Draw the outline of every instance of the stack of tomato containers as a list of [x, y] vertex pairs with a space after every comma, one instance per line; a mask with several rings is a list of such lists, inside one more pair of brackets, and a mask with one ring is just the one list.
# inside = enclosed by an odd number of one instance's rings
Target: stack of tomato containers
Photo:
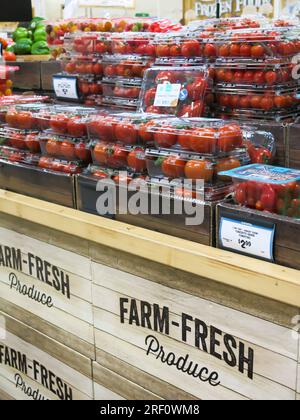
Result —
[[251, 119], [277, 121], [284, 121], [290, 118], [295, 118], [299, 113], [299, 80], [293, 59], [300, 51], [300, 37], [298, 29], [286, 28], [273, 28], [261, 29], [252, 29], [226, 32], [215, 36], [215, 43], [217, 54], [215, 77], [216, 109], [216, 117], [227, 117], [250, 120]]
[[53, 106], [37, 104], [28, 104], [24, 105], [17, 105], [9, 110], [6, 115], [6, 120], [7, 126], [4, 127], [0, 135], [4, 145], [4, 151], [6, 158], [11, 162], [35, 165], [44, 170], [72, 175], [79, 173], [91, 163], [91, 153], [89, 147], [86, 117], [96, 112], [94, 108]]

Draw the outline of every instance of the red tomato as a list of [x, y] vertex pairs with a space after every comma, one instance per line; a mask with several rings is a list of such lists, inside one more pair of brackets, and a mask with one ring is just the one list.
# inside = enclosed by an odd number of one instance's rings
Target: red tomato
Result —
[[258, 95], [256, 95], [251, 97], [251, 107], [257, 109], [261, 109], [261, 101], [262, 97]]
[[232, 83], [234, 78], [234, 74], [233, 71], [229, 70], [228, 69], [225, 73], [225, 79], [224, 81], [228, 83]]
[[88, 129], [91, 136], [94, 137], [105, 140], [107, 142], [111, 142], [114, 138], [114, 121], [113, 119], [105, 118], [98, 117], [100, 118], [94, 119], [88, 123]]
[[25, 149], [26, 147], [25, 136], [19, 133], [12, 133], [10, 137], [10, 143], [13, 148], [20, 149]]
[[265, 48], [261, 45], [257, 45], [252, 47], [251, 48], [251, 56], [255, 58], [260, 58], [264, 57], [265, 53]]
[[96, 171], [92, 172], [92, 175], [98, 178], [105, 179], [109, 178], [108, 177], [107, 173], [103, 172], [105, 171], [98, 170], [94, 170]]
[[221, 106], [225, 107], [229, 107], [230, 105], [231, 99], [231, 95], [221, 95], [220, 97], [219, 95], [218, 101]]
[[154, 137], [152, 132], [149, 132], [149, 131], [153, 125], [153, 122], [151, 121], [148, 122], [140, 124], [138, 134], [143, 143], [147, 144], [155, 142], [154, 141]]
[[181, 51], [181, 55], [183, 55], [185, 57], [196, 57], [200, 56], [201, 52], [201, 46], [199, 42], [195, 39], [190, 39], [192, 40], [185, 41], [182, 46]]
[[84, 162], [91, 162], [91, 152], [87, 146], [85, 142], [79, 142], [81, 143], [77, 143], [75, 147], [75, 154], [76, 158]]
[[26, 147], [33, 153], [39, 153], [40, 151], [40, 144], [37, 135], [27, 135], [25, 139]]
[[285, 96], [275, 96], [274, 100], [274, 104], [276, 108], [280, 108], [282, 109], [287, 107], [287, 103], [286, 98]]
[[226, 126], [220, 128], [219, 132], [218, 145], [219, 150], [225, 153], [227, 153], [238, 148], [242, 147], [243, 143], [243, 134], [241, 128], [237, 125], [231, 124], [233, 125], [224, 125]]
[[241, 164], [239, 160], [234, 158], [225, 158], [220, 160], [219, 160], [215, 167], [215, 172], [220, 180], [227, 182], [232, 180], [228, 177], [219, 175], [219, 173], [232, 170], [241, 166]]
[[14, 153], [10, 154], [9, 159], [10, 162], [22, 162], [23, 160], [23, 154], [19, 152], [12, 152]]
[[213, 166], [210, 161], [204, 160], [191, 160], [186, 164], [185, 169], [185, 177], [191, 180], [203, 180], [206, 182], [211, 182], [213, 178], [214, 172]]
[[182, 54], [181, 46], [179, 45], [174, 45], [170, 47], [170, 56], [173, 57], [178, 57], [184, 54]]
[[103, 142], [100, 142], [95, 145], [93, 153], [93, 156], [96, 162], [101, 165], [105, 165], [107, 162], [107, 152], [108, 148], [107, 144]]
[[266, 111], [269, 111], [273, 109], [274, 107], [274, 98], [271, 96], [263, 96], [261, 100], [261, 108]]
[[178, 156], [171, 156], [167, 158], [162, 162], [162, 171], [164, 175], [165, 176], [169, 178], [183, 178], [185, 175], [185, 169], [186, 161], [179, 158], [181, 157]]
[[240, 183], [235, 186], [235, 198], [238, 204], [245, 205], [246, 205], [247, 201], [247, 183]]
[[63, 134], [67, 133], [68, 127], [69, 118], [66, 116], [62, 114], [60, 115], [56, 115], [51, 117], [50, 123], [50, 127], [54, 132], [59, 134]]
[[28, 130], [32, 129], [34, 124], [34, 119], [31, 112], [19, 112], [17, 116], [17, 124], [19, 129]]
[[240, 48], [240, 56], [243, 57], [251, 57], [251, 46], [248, 44], [242, 44]]
[[18, 128], [18, 119], [17, 121], [18, 113], [13, 109], [11, 109], [7, 112], [6, 117], [6, 122], [9, 126], [14, 128]]
[[128, 167], [132, 170], [136, 172], [144, 172], [147, 168], [146, 162], [145, 153], [144, 149], [140, 148], [137, 148], [129, 153], [127, 159]]
[[236, 108], [240, 107], [239, 106], [240, 99], [239, 95], [231, 95], [230, 102], [230, 106], [235, 109]]
[[138, 131], [134, 124], [130, 123], [123, 122], [116, 125], [114, 133], [115, 135], [116, 140], [124, 144], [129, 145], [133, 145], [137, 144], [138, 138]]
[[111, 65], [107, 65], [109, 66], [105, 66], [103, 72], [106, 77], [112, 77], [116, 75], [116, 70], [115, 66]]
[[216, 137], [217, 131], [213, 128], [200, 128], [193, 131], [189, 138], [189, 145], [191, 149], [195, 152], [203, 154], [211, 154], [215, 152], [216, 148]]
[[244, 73], [243, 80], [245, 83], [249, 83], [252, 84], [254, 80], [254, 71], [250, 70], [251, 71], [247, 71]]
[[277, 80], [277, 75], [275, 71], [267, 71], [264, 76], [265, 80], [266, 83], [271, 86], [276, 84]]
[[78, 137], [77, 138], [86, 136], [87, 134], [87, 130], [86, 123], [84, 123], [80, 117], [75, 117], [68, 120], [67, 129], [68, 134], [74, 137]]
[[170, 55], [170, 47], [167, 45], [158, 45], [156, 48], [156, 55], [159, 57], [169, 57]]
[[7, 61], [15, 62], [17, 59], [16, 55], [12, 52], [4, 51], [3, 56], [4, 60]]
[[240, 45], [236, 44], [232, 44], [230, 47], [230, 54], [228, 54], [232, 57], [239, 57], [240, 55]]
[[204, 48], [203, 55], [206, 57], [216, 57], [217, 53], [217, 49], [216, 49], [215, 45], [211, 44], [206, 44]]
[[262, 71], [257, 71], [254, 73], [253, 82], [255, 84], [264, 84], [265, 82], [265, 73]]
[[101, 64], [99, 63], [97, 63], [93, 65], [92, 69], [92, 73], [96, 75], [100, 75], [99, 76], [103, 74], [103, 68]]
[[169, 71], [162, 71], [156, 76], [155, 83], [158, 84], [162, 84], [166, 82], [174, 83], [175, 82], [177, 78], [176, 74], [173, 73], [175, 72]]
[[225, 82], [226, 80], [226, 71], [224, 69], [220, 69], [216, 71], [216, 78], [218, 82]]
[[251, 107], [251, 97], [249, 96], [244, 96], [240, 98], [239, 103], [239, 107], [242, 109], [247, 109]]
[[41, 157], [39, 161], [38, 166], [43, 169], [50, 169], [52, 163], [52, 159], [47, 157]]
[[115, 145], [111, 148], [107, 148], [107, 160], [106, 162], [108, 166], [115, 169], [119, 169], [126, 168], [127, 166], [127, 162], [128, 152], [121, 147], [116, 145]]
[[233, 75], [233, 81], [237, 84], [241, 84], [244, 80], [244, 72], [242, 71], [235, 71]]
[[230, 48], [228, 44], [225, 44], [220, 47], [218, 52], [219, 56], [224, 57], [228, 57], [230, 54]]
[[[170, 148], [178, 143], [178, 139], [177, 135], [171, 132], [169, 134], [168, 132], [162, 133], [158, 132], [154, 134], [154, 140], [157, 146], [159, 147], [166, 148]], [[171, 128], [170, 132], [172, 130]]]
[[75, 146], [73, 143], [66, 141], [65, 141], [61, 143], [60, 150], [60, 154], [66, 159], [71, 161], [76, 159]]
[[46, 149], [47, 154], [50, 156], [59, 156], [60, 154], [60, 149], [61, 143], [58, 141], [54, 139], [49, 139], [51, 140], [48, 140], [45, 147]]
[[260, 199], [262, 207], [265, 211], [274, 212], [276, 207], [276, 193], [274, 189], [270, 186], [267, 185], [263, 187], [262, 192]]
[[155, 88], [151, 88], [153, 89], [148, 90], [145, 95], [144, 100], [145, 105], [148, 107], [153, 105], [155, 100], [156, 94], [157, 89]]

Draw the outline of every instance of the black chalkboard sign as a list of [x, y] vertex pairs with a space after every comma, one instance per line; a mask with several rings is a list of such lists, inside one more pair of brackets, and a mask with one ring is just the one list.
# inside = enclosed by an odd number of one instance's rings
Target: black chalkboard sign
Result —
[[0, 9], [0, 22], [27, 22], [31, 21], [32, 17], [32, 5], [31, 0], [10, 0], [4, 4]]

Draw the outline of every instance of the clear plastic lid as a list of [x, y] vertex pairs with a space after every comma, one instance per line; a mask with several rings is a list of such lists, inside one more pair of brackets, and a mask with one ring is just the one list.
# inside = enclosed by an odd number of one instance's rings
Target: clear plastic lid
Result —
[[105, 77], [125, 78], [137, 78], [142, 79], [144, 75], [146, 69], [150, 68], [153, 65], [154, 61], [148, 58], [135, 56], [129, 56], [116, 55], [112, 56], [108, 56], [102, 60], [103, 69], [103, 73]]
[[103, 95], [106, 97], [114, 97], [128, 99], [138, 99], [140, 95], [141, 89], [141, 84], [136, 82], [135, 80], [129, 80], [128, 83], [126, 81], [118, 81], [107, 79], [102, 81], [103, 91]]
[[155, 56], [155, 48], [153, 44], [155, 35], [151, 33], [126, 33], [114, 34], [111, 39], [112, 45], [112, 52], [116, 54], [129, 55], [134, 54], [142, 56]]
[[81, 33], [70, 33], [65, 36], [64, 41], [64, 48], [69, 52], [73, 52], [83, 54], [96, 54], [103, 55], [101, 54], [111, 53], [111, 33], [98, 33], [94, 32], [88, 33], [89, 32]]
[[219, 118], [226, 119], [232, 119], [230, 118], [238, 119], [245, 122], [250, 120], [277, 122], [286, 122], [284, 123], [294, 122], [296, 118], [300, 115], [300, 107], [291, 108], [287, 109], [278, 109], [271, 111], [267, 111], [251, 109], [231, 109], [223, 107], [216, 107], [214, 110], [214, 115]]
[[206, 65], [199, 67], [192, 67], [188, 69], [179, 67], [164, 67], [148, 69], [145, 74], [141, 96], [141, 111], [143, 112], [182, 117], [202, 117], [205, 105], [204, 100], [209, 81], [208, 69]]
[[46, 156], [41, 156], [38, 162], [38, 167], [42, 170], [46, 172], [50, 171], [51, 172], [62, 173], [66, 175], [74, 175], [82, 173], [84, 166], [82, 166], [81, 162], [73, 162], [65, 160], [57, 159], [52, 157]]
[[90, 75], [102, 77], [103, 73], [103, 69], [102, 60], [97, 57], [92, 57], [88, 56], [85, 58], [81, 56], [66, 56], [61, 59], [62, 67], [62, 72], [73, 75]]
[[227, 176], [238, 182], [243, 181], [256, 182], [264, 184], [277, 185], [285, 185], [296, 182], [299, 183], [300, 181], [300, 171], [298, 170], [285, 168], [266, 165], [258, 164], [253, 164], [242, 168], [238, 168], [223, 172], [221, 175]]
[[41, 155], [37, 154], [28, 152], [30, 151], [20, 150], [7, 146], [0, 146], [0, 160], [4, 160], [10, 162], [14, 164], [24, 164], [34, 166], [38, 165], [39, 160]]
[[150, 177], [176, 179], [186, 179], [192, 181], [204, 181], [204, 185], [218, 185], [231, 182], [231, 178], [223, 174], [224, 171], [246, 165], [250, 162], [248, 154], [246, 152], [227, 157], [217, 158], [202, 157], [196, 154], [180, 151], [171, 151], [152, 149], [146, 149], [146, 156], [148, 173]]
[[229, 29], [233, 30], [253, 28], [258, 28], [267, 25], [268, 21], [265, 17], [257, 15], [253, 16], [245, 17], [219, 18], [221, 19], [209, 19], [191, 22], [187, 25], [189, 30], [196, 30], [198, 29], [210, 31], [219, 31]]
[[40, 148], [39, 144], [38, 137], [39, 132], [30, 130], [21, 130], [8, 127], [4, 126], [3, 128], [0, 128], [0, 145], [8, 146], [14, 148], [14, 149], [25, 150], [29, 151], [33, 153], [40, 153]]

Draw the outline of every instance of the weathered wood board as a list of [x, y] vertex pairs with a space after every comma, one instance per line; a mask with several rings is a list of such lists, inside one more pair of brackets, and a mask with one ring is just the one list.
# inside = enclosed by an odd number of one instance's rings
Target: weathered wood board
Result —
[[267, 222], [275, 225], [274, 255], [275, 261], [277, 264], [300, 270], [300, 243], [299, 239], [300, 235], [300, 220], [257, 211], [229, 203], [222, 203], [217, 206], [217, 235], [216, 239], [217, 247], [221, 247], [219, 235], [219, 229], [222, 216], [223, 217], [229, 217], [236, 221], [240, 220], [259, 225]]
[[[126, 364], [128, 368], [138, 369], [142, 375], [147, 374], [165, 383], [165, 393], [171, 385], [199, 399], [270, 400], [295, 400], [297, 384], [298, 341], [293, 338], [292, 330], [278, 325], [216, 303], [178, 291], [103, 265], [93, 263], [93, 294], [97, 363], [103, 363], [103, 352], [108, 354]], [[190, 375], [187, 372], [190, 363]]]
[[0, 338], [0, 394], [13, 399], [20, 400], [88, 400], [93, 399], [92, 363], [90, 359], [53, 340], [28, 326], [1, 312], [0, 316], [5, 327], [3, 335], [3, 328]]
[[92, 299], [91, 265], [90, 259], [49, 244], [0, 227], [0, 309], [24, 322], [25, 316], [27, 324], [78, 351], [94, 360], [94, 345]]
[[287, 129], [287, 159], [288, 161], [287, 166], [291, 168], [300, 169], [300, 150], [299, 133], [300, 127], [299, 123], [295, 124], [290, 124]]
[[118, 374], [105, 368], [96, 362], [93, 362], [93, 375], [95, 396], [95, 400], [125, 400], [123, 399], [132, 400], [158, 400], [162, 398], [160, 398], [152, 392], [148, 391], [137, 384], [128, 380], [121, 375]]

